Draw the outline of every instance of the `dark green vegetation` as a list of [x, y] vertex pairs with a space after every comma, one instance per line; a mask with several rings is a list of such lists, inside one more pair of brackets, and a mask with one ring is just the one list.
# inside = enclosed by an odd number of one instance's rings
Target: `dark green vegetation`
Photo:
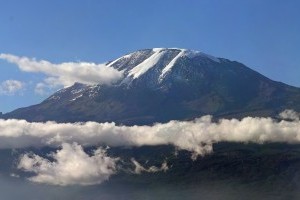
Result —
[[153, 54], [150, 49], [134, 52], [131, 57], [120, 59], [112, 65], [115, 69], [124, 70], [124, 78], [114, 85], [100, 85], [92, 87], [77, 83], [71, 87], [59, 91], [38, 105], [18, 109], [1, 117], [6, 118], [26, 119], [30, 121], [43, 121], [52, 120], [60, 122], [93, 121], [103, 122], [112, 121], [121, 124], [131, 125], [136, 124], [151, 124], [155, 122], [166, 122], [170, 120], [188, 120], [208, 114], [212, 114], [216, 117], [235, 117], [240, 118], [246, 116], [269, 116], [273, 117], [285, 109], [293, 109], [300, 112], [300, 89], [278, 82], [273, 81], [254, 71], [240, 63], [221, 58], [216, 60], [198, 53], [192, 57], [186, 56], [179, 58], [169, 73], [161, 81], [159, 77], [163, 68], [181, 51], [176, 49], [167, 49], [165, 54], [160, 59], [155, 66], [136, 79], [128, 75], [131, 69]]
[[[163, 183], [166, 184], [181, 184], [179, 185], [191, 184], [195, 185], [209, 181], [229, 180], [236, 181], [247, 185], [266, 184], [266, 188], [270, 184], [281, 183], [285, 189], [290, 188], [297, 185], [300, 177], [294, 176], [300, 172], [300, 145], [290, 145], [278, 143], [272, 143], [263, 145], [250, 143], [251, 144], [231, 143], [219, 143], [214, 145], [214, 151], [211, 155], [200, 156], [195, 160], [191, 160], [191, 153], [186, 151], [178, 151], [176, 156], [174, 147], [169, 146], [143, 147], [127, 149], [116, 149], [114, 148], [109, 151], [110, 155], [118, 155], [125, 160], [133, 157], [144, 166], [150, 166], [154, 165], [159, 167], [164, 160], [167, 162], [170, 168], [166, 173], [162, 172], [155, 174], [145, 173], [142, 175], [135, 177], [137, 182], [151, 184]], [[131, 177], [129, 182], [134, 183]], [[120, 177], [124, 176], [120, 173]], [[161, 179], [159, 181], [155, 179]]]
[[[186, 151], [178, 151], [177, 155], [173, 154], [176, 150], [171, 146], [157, 146], [153, 147], [149, 146], [130, 148], [119, 147], [109, 149], [108, 154], [112, 156], [120, 157], [118, 173], [110, 178], [110, 180], [99, 185], [82, 187], [76, 186], [61, 187], [37, 185], [27, 182], [29, 188], [38, 188], [40, 192], [27, 194], [26, 191], [22, 191], [26, 197], [32, 197], [29, 199], [37, 199], [47, 193], [44, 199], [51, 199], [55, 198], [68, 200], [69, 199], [152, 199], [194, 199], [213, 200], [220, 199], [224, 200], [251, 199], [267, 200], [271, 199], [280, 200], [287, 199], [291, 200], [300, 198], [299, 188], [300, 174], [300, 145], [290, 145], [277, 143], [260, 145], [256, 144], [224, 143], [214, 144], [214, 153], [201, 157], [194, 161], [190, 159], [191, 153]], [[46, 155], [54, 149], [31, 149], [14, 151], [13, 155], [14, 159], [7, 159], [11, 153], [10, 151], [1, 150], [1, 173], [4, 171], [20, 174], [12, 168], [19, 155], [26, 151], [33, 151], [40, 155]], [[159, 167], [163, 161], [167, 161], [169, 168], [167, 172], [148, 173], [144, 172], [139, 175], [134, 174], [129, 171], [135, 168], [129, 159], [134, 158], [145, 167], [149, 167], [153, 165]], [[13, 181], [20, 188], [24, 187], [24, 180], [21, 178], [14, 178]], [[2, 195], [6, 193], [0, 189]], [[92, 149], [86, 149], [88, 153]], [[30, 176], [30, 174], [22, 174], [23, 175]]]

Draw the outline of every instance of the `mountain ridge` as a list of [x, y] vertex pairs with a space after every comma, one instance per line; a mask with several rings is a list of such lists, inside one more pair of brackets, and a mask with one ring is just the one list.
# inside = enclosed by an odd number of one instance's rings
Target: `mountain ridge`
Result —
[[141, 125], [174, 120], [188, 120], [208, 114], [221, 117], [233, 117], [238, 118], [248, 116], [275, 116], [284, 109], [293, 109], [300, 112], [300, 89], [286, 84], [274, 81], [238, 62], [222, 58], [217, 58], [198, 51], [174, 48], [155, 48], [135, 51], [105, 64], [123, 72], [124, 77], [112, 85], [88, 85], [76, 83], [72, 86], [60, 90], [39, 104], [20, 109], [4, 114], [2, 118], [12, 118], [25, 119], [29, 121], [46, 121], [51, 120], [61, 122], [94, 121], [102, 122], [113, 121], [120, 124], [130, 125], [137, 124]]

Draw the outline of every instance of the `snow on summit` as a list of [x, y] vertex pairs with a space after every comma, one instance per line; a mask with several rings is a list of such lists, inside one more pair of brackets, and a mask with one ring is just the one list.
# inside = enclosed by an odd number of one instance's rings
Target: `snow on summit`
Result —
[[156, 48], [152, 50], [155, 52], [152, 56], [151, 56], [135, 67], [129, 71], [128, 77], [129, 76], [133, 76], [134, 79], [138, 78], [140, 76], [146, 72], [151, 68], [157, 64], [157, 63], [161, 58], [165, 52], [165, 50], [161, 48]]
[[179, 58], [183, 56], [184, 56], [184, 55], [186, 51], [185, 49], [181, 49], [180, 52], [181, 53], [178, 53], [176, 57], [172, 60], [171, 59], [171, 63], [170, 61], [169, 64], [163, 68], [162, 72], [159, 77], [160, 82], [164, 77], [167, 72], [171, 70], [171, 69]]
[[[197, 57], [201, 57], [210, 60], [214, 62], [219, 62], [221, 61], [217, 58], [198, 51], [191, 50], [178, 48], [155, 48], [151, 49], [146, 49], [133, 52], [121, 57], [106, 64], [106, 66], [113, 67], [119, 70], [124, 72], [124, 80], [133, 80], [138, 78], [147, 73], [151, 69], [156, 66], [160, 73], [158, 77], [158, 82], [161, 82], [172, 70], [172, 69], [181, 58], [186, 57], [190, 59]], [[123, 81], [124, 84], [126, 81]]]

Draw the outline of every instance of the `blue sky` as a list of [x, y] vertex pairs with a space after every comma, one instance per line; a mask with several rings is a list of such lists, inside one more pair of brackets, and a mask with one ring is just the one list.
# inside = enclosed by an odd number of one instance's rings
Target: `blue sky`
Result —
[[[199, 1], [185, 0], [133, 0], [129, 1], [111, 0], [107, 1], [97, 0], [55, 0], [51, 1], [31, 0], [24, 1], [16, 0], [0, 0], [0, 53], [44, 60], [58, 64], [68, 62], [84, 62], [102, 63], [116, 58], [122, 55], [139, 49], [157, 47], [176, 47], [199, 50], [212, 55], [239, 61], [272, 79], [300, 87], [300, 11], [300, 1], [294, 0], [281, 1], [277, 0], [205, 0]], [[19, 69], [17, 65], [9, 63], [5, 59], [0, 59], [0, 87], [4, 88], [0, 95], [0, 111], [7, 112], [19, 107], [35, 104], [46, 98], [50, 92], [58, 88], [50, 88], [46, 93], [37, 93], [35, 89], [38, 83], [42, 83], [49, 75], [37, 72], [33, 73]], [[18, 85], [7, 80], [18, 80], [22, 85]], [[15, 89], [3, 90], [12, 83]]]

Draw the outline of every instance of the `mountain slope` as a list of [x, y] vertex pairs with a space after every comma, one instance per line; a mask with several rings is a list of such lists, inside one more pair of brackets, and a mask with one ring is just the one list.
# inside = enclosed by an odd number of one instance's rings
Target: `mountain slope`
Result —
[[51, 120], [62, 122], [88, 121], [90, 120], [102, 122], [111, 121], [128, 125], [137, 124], [150, 124], [156, 122], [165, 122], [171, 120], [187, 120], [207, 114], [223, 117], [268, 116], [274, 116], [279, 112], [285, 109], [293, 109], [300, 112], [300, 89], [273, 81], [254, 71], [240, 63], [221, 58], [216, 58], [200, 52], [182, 49], [171, 49], [155, 48], [133, 52], [106, 64], [123, 72], [124, 77], [113, 85], [87, 85], [76, 83], [70, 87], [60, 90], [38, 105], [18, 109], [1, 117], [8, 118], [19, 118], [31, 121], [44, 121]]

